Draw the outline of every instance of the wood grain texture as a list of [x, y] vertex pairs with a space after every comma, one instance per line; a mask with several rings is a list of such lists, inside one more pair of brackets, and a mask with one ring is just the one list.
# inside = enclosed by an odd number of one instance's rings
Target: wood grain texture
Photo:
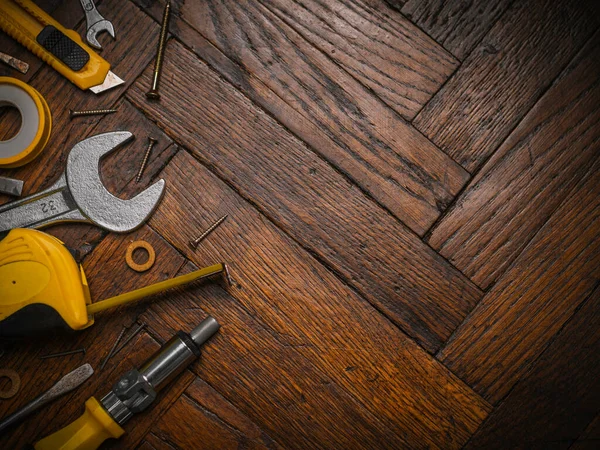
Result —
[[598, 414], [594, 420], [590, 423], [586, 429], [578, 438], [569, 449], [572, 450], [596, 450], [600, 441], [600, 414]]
[[600, 167], [598, 160], [586, 176], [530, 243], [511, 267], [478, 305], [470, 316], [460, 327], [438, 356], [443, 363], [492, 403], [498, 403], [510, 390], [552, 338], [597, 284], [600, 278]]
[[557, 2], [552, 0], [530, 0], [513, 3], [451, 78], [416, 117], [413, 124], [435, 143], [470, 172], [477, 170], [481, 165], [500, 145], [512, 130], [599, 26], [598, 16], [593, 14], [591, 3], [573, 0]]
[[[424, 233], [466, 182], [468, 174], [383, 103], [366, 88], [262, 5], [253, 0], [242, 2], [200, 2], [192, 7], [182, 6], [186, 21], [208, 38], [210, 45], [193, 35], [189, 26], [175, 20], [174, 33], [184, 32], [183, 41], [200, 53], [209, 52], [224, 73], [234, 70], [236, 82], [245, 85], [252, 99], [261, 98], [268, 110], [330, 162], [420, 235]], [[230, 63], [214, 55], [213, 44], [236, 63], [243, 67], [242, 74]], [[161, 13], [160, 4], [155, 2], [151, 11], [158, 18]], [[251, 91], [256, 87], [261, 90], [257, 94]], [[256, 77], [260, 84], [248, 77]]]
[[[46, 406], [19, 426], [0, 437], [0, 448], [21, 448], [42, 438], [70, 423], [82, 414], [85, 402], [91, 395], [102, 397], [117, 379], [128, 370], [142, 363], [158, 348], [158, 344], [143, 332], [116, 357], [110, 360], [103, 371], [97, 370], [124, 324], [129, 328], [149, 305], [144, 302], [98, 314], [94, 325], [86, 330], [72, 334], [59, 332], [46, 338], [17, 342], [5, 347], [6, 352], [0, 361], [3, 367], [10, 367], [17, 371], [22, 379], [22, 389], [12, 400], [0, 402], [0, 418], [15, 410], [47, 389], [63, 375], [86, 362], [90, 363], [96, 372], [86, 383], [71, 393]], [[158, 235], [146, 226], [127, 236], [110, 235], [99, 244], [85, 260], [84, 267], [93, 300], [100, 300], [175, 276], [184, 259]], [[124, 261], [125, 252], [130, 240], [143, 239], [152, 244], [159, 256], [153, 268], [144, 274], [137, 274], [127, 267]], [[133, 448], [149, 430], [157, 417], [150, 414], [131, 421], [127, 426], [127, 433], [118, 443], [125, 448]], [[153, 412], [159, 416], [165, 407], [174, 401], [191, 381], [189, 372], [188, 378], [184, 377], [153, 406]], [[76, 349], [86, 348], [85, 356], [80, 354], [59, 358], [40, 360], [40, 355]]]
[[[343, 439], [372, 448], [379, 446], [383, 435], [391, 448], [400, 440], [408, 446], [457, 447], [487, 414], [488, 408], [458, 380], [378, 313], [363, 299], [342, 283], [287, 236], [185, 152], [179, 152], [161, 174], [170, 185], [163, 202], [172, 206], [157, 211], [149, 224], [197, 266], [220, 260], [230, 262], [235, 286], [231, 291], [236, 300], [203, 298], [197, 306], [226, 324], [235, 323], [223, 329], [211, 350], [222, 352], [197, 373], [220, 392], [256, 392], [250, 400], [264, 402], [243, 407], [235, 401], [248, 401], [246, 394], [229, 400], [285, 447], [293, 428], [304, 442], [338, 442]], [[212, 218], [226, 213], [230, 215], [227, 223], [194, 253], [187, 249], [190, 230], [205, 228]], [[187, 323], [193, 307], [188, 304], [165, 302], [156, 303], [152, 308], [170, 308], [155, 319], [172, 324]], [[257, 325], [247, 325], [247, 310], [255, 320], [263, 322], [269, 342], [256, 344], [257, 336], [247, 336]], [[359, 422], [366, 428], [354, 437], [339, 433], [340, 429], [356, 428]], [[347, 392], [362, 406], [349, 408], [342, 401]], [[327, 413], [327, 418], [298, 424], [298, 419]], [[249, 370], [248, 379], [240, 380], [222, 374], [231, 373], [242, 374]], [[271, 428], [257, 418], [256, 414], [268, 414]], [[306, 360], [292, 358], [287, 349], [299, 351]], [[290, 421], [276, 427], [273, 422], [284, 415]], [[243, 382], [251, 385], [234, 388], [222, 385]], [[244, 305], [244, 317], [230, 317]], [[191, 187], [203, 185], [201, 192]], [[224, 339], [234, 341], [225, 347]], [[184, 226], [182, 216], [189, 217]], [[277, 405], [276, 413], [268, 411]]]
[[598, 356], [600, 352], [600, 287], [596, 289], [558, 334], [534, 364], [529, 372], [522, 377], [508, 396], [491, 414], [469, 442], [465, 449], [557, 449], [568, 449], [600, 410], [600, 368]]
[[485, 290], [501, 276], [565, 198], [569, 196], [573, 188], [600, 155], [600, 32], [598, 32], [523, 120], [472, 181], [458, 200], [433, 230], [428, 239], [430, 244], [478, 285]]
[[[197, 379], [188, 388], [185, 394], [160, 418], [151, 433], [162, 441], [183, 449], [189, 449], [201, 447], [205, 449], [236, 449], [240, 448], [259, 449], [278, 448], [272, 440], [236, 409], [230, 407], [225, 415], [234, 421], [243, 421], [246, 426], [241, 429], [223, 420], [219, 413], [224, 413], [222, 405], [226, 405], [227, 401], [216, 393], [202, 380]], [[202, 400], [207, 400], [207, 390], [211, 390], [210, 397], [216, 395], [220, 397], [215, 405], [218, 412], [214, 411], [204, 403], [198, 402], [198, 397]], [[249, 435], [246, 427], [252, 428]]]
[[459, 60], [464, 60], [511, 4], [513, 0], [478, 0], [465, 2], [460, 0], [408, 0], [398, 8], [402, 13], [406, 17], [439, 43]]
[[[397, 221], [365, 196], [331, 167], [230, 86], [226, 85], [191, 53], [178, 44], [171, 44], [164, 70], [171, 75], [172, 84], [163, 87], [164, 101], [159, 105], [145, 101], [145, 87], [151, 71], [147, 70], [128, 95], [136, 105], [146, 110], [149, 116], [181, 143], [254, 202], [296, 239], [317, 254], [396, 323], [431, 351], [435, 351], [449, 336], [480, 298], [480, 292], [463, 276]], [[185, 110], [176, 106], [182, 96], [195, 99]]]
[[[285, 448], [292, 446], [319, 447], [324, 445], [343, 448], [356, 447], [360, 448], [403, 447], [405, 441], [393, 434], [378, 418], [363, 407], [360, 402], [347, 392], [307, 355], [302, 352], [302, 345], [295, 345], [293, 336], [286, 335], [285, 324], [279, 325], [281, 332], [262, 322], [251, 309], [238, 301], [218, 286], [206, 286], [202, 295], [176, 295], [154, 306], [141, 318], [151, 325], [151, 331], [165, 338], [178, 329], [191, 329], [209, 313], [218, 319], [222, 327], [218, 335], [205, 346], [202, 360], [191, 368], [224, 395], [232, 394], [227, 401], [265, 431], [258, 436], [252, 432], [252, 440], [269, 443], [276, 439]], [[193, 436], [195, 426], [190, 422], [182, 433]], [[225, 421], [235, 427], [239, 425], [239, 417], [234, 422], [229, 413]], [[343, 431], [351, 428], [355, 431], [351, 436]], [[190, 263], [186, 271], [193, 269]]]
[[[383, 0], [352, 0], [338, 0], [323, 2], [316, 0], [259, 0], [262, 4], [314, 46], [326, 54], [360, 82], [372, 90], [391, 108], [407, 119], [411, 120], [447, 79], [457, 66], [457, 61], [438, 44], [401, 15], [396, 15], [394, 20], [381, 12], [385, 7]], [[190, 15], [188, 10], [183, 11], [187, 19]]]

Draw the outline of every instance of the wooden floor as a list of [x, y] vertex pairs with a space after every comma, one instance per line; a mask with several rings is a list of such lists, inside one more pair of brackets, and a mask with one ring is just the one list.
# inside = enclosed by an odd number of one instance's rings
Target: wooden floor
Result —
[[[44, 390], [70, 370], [87, 361], [97, 369], [124, 325], [147, 323], [145, 331], [82, 388], [52, 404], [0, 440], [0, 448], [20, 448], [64, 426], [82, 413], [85, 399], [104, 395], [120, 374], [141, 363], [178, 329], [189, 330], [210, 313], [223, 325], [219, 335], [207, 344], [202, 358], [162, 394], [152, 409], [126, 424], [127, 435], [103, 448], [177, 449], [288, 448], [593, 449], [600, 445], [600, 12], [595, 0], [445, 0], [265, 0], [175, 1], [161, 87], [162, 101], [153, 104], [144, 97], [150, 83], [164, 0], [102, 0], [98, 9], [115, 24], [117, 41], [102, 35], [103, 55], [126, 84], [99, 96], [80, 91], [5, 35], [0, 35], [0, 49], [32, 64], [26, 77], [3, 67], [0, 73], [25, 79], [46, 97], [55, 123], [49, 145], [41, 157], [24, 168], [0, 173], [25, 180], [27, 194], [49, 185], [62, 172], [69, 149], [85, 137], [106, 131], [130, 130], [138, 140], [103, 161], [102, 177], [111, 191], [127, 199], [159, 177], [167, 181], [166, 195], [157, 211], [142, 229], [127, 235], [108, 234], [90, 226], [68, 225], [47, 229], [79, 253], [95, 301], [224, 260], [232, 267], [233, 287], [210, 284], [177, 291], [159, 299], [97, 316], [95, 326], [82, 333], [8, 345], [0, 365], [17, 370], [23, 387], [14, 399], [0, 401], [0, 416], [9, 413]], [[130, 241], [145, 238], [158, 252], [155, 266], [141, 275], [127, 268], [124, 257]], [[40, 5], [66, 26], [85, 31], [78, 1], [37, 0]], [[225, 213], [230, 219], [193, 252], [187, 242]], [[141, 184], [134, 181], [149, 135], [159, 139]], [[69, 121], [68, 110], [114, 107], [118, 114]], [[85, 347], [87, 354], [40, 361], [39, 355]]]

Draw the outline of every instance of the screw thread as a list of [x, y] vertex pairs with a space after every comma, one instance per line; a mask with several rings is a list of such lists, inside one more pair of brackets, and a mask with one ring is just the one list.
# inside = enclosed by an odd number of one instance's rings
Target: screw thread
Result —
[[69, 114], [71, 119], [75, 117], [83, 116], [100, 115], [109, 114], [117, 112], [117, 109], [100, 109], [96, 110], [88, 110], [78, 111], [70, 110]]
[[157, 140], [151, 137], [149, 137], [149, 143], [136, 178], [136, 182], [139, 183], [148, 161], [151, 151]]
[[171, 4], [169, 0], [165, 6], [162, 22], [156, 58], [151, 89], [146, 95], [150, 98], [155, 99], [159, 98], [158, 89], [164, 56], [164, 52], [168, 34], [168, 28], [170, 17]]
[[214, 223], [205, 231], [197, 238], [191, 241], [190, 242], [190, 246], [195, 249], [200, 243], [201, 242], [220, 225], [227, 219], [228, 215], [224, 215]]

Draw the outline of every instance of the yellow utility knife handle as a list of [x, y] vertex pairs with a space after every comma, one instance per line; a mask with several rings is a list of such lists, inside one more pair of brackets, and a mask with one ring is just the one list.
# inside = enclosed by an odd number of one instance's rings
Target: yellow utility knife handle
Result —
[[66, 29], [51, 17], [29, 0], [0, 0], [0, 28], [43, 60], [81, 89], [88, 89], [103, 83], [110, 69], [110, 64], [85, 44], [77, 32]]
[[78, 419], [69, 425], [55, 433], [46, 437], [34, 445], [35, 450], [96, 450], [106, 439], [113, 438], [118, 438], [126, 432], [114, 420], [93, 396], [86, 401], [86, 408], [84, 414]]

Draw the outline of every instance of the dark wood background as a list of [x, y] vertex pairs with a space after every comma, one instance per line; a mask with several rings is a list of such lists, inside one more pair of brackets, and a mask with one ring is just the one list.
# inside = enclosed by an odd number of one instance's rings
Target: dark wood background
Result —
[[[47, 186], [63, 171], [69, 148], [85, 137], [105, 131], [130, 130], [138, 139], [102, 162], [102, 178], [111, 191], [126, 199], [160, 177], [167, 181], [166, 195], [150, 222], [129, 235], [108, 234], [90, 226], [64, 225], [46, 230], [78, 251], [95, 301], [223, 260], [230, 264], [234, 283], [228, 290], [215, 283], [181, 289], [145, 303], [96, 316], [96, 324], [81, 334], [7, 345], [0, 366], [18, 371], [23, 387], [14, 399], [0, 401], [0, 416], [13, 411], [85, 361], [97, 368], [124, 324], [147, 323], [146, 330], [80, 388], [46, 408], [0, 439], [1, 448], [19, 448], [60, 428], [79, 416], [89, 395], [102, 396], [122, 373], [143, 361], [178, 329], [188, 330], [211, 313], [223, 326], [201, 358], [162, 394], [152, 409], [126, 424], [127, 435], [104, 448], [176, 449], [221, 448], [481, 448], [598, 449], [600, 436], [600, 14], [595, 0], [474, 0], [269, 0], [175, 1], [161, 85], [162, 101], [153, 104], [144, 97], [150, 83], [164, 0], [102, 0], [98, 9], [115, 24], [117, 41], [102, 35], [103, 55], [126, 84], [99, 96], [82, 92], [2, 33], [0, 49], [32, 64], [25, 77], [2, 66], [0, 74], [19, 77], [38, 89], [49, 102], [55, 126], [43, 156], [25, 167], [0, 173], [25, 180], [26, 195]], [[157, 251], [156, 265], [144, 274], [131, 271], [123, 259], [129, 242], [145, 238]], [[79, 1], [39, 0], [38, 4], [69, 28], [86, 29]], [[186, 243], [224, 213], [229, 220], [194, 252]], [[149, 135], [159, 139], [141, 184], [134, 181]], [[69, 120], [68, 109], [118, 108], [118, 114]], [[85, 347], [87, 354], [40, 361], [39, 355]], [[14, 117], [7, 112], [1, 125], [3, 136], [11, 130]]]

